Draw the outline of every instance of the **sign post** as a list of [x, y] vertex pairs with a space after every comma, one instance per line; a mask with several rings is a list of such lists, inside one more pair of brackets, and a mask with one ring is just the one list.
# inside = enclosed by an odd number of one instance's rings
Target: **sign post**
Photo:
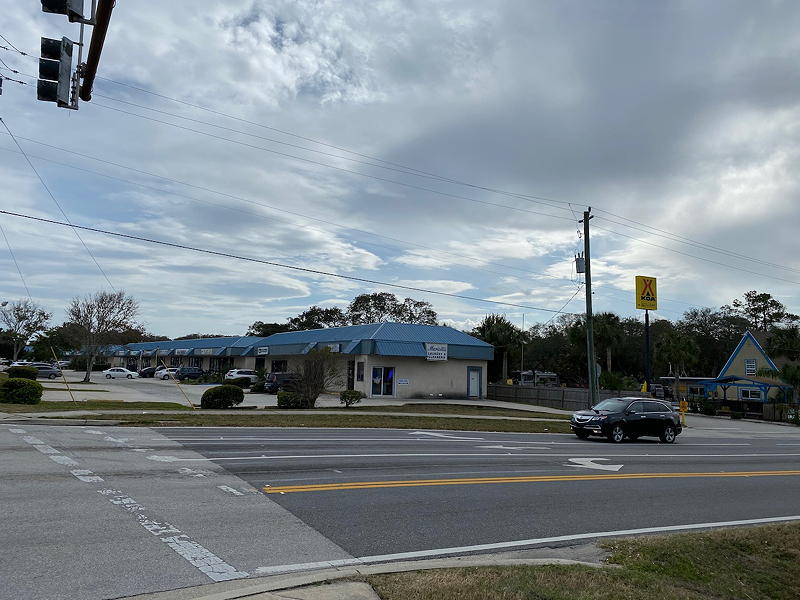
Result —
[[651, 389], [652, 379], [652, 369], [649, 312], [651, 310], [657, 310], [657, 283], [656, 278], [644, 276], [636, 276], [636, 309], [645, 309], [645, 381], [648, 393]]

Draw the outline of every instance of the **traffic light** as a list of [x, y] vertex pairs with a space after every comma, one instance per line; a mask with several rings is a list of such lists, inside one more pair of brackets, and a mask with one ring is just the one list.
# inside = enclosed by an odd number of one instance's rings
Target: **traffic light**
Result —
[[81, 22], [84, 18], [83, 6], [84, 4], [83, 0], [41, 0], [43, 12], [67, 15], [70, 22]]
[[69, 107], [71, 98], [71, 66], [72, 60], [73, 42], [64, 37], [60, 40], [42, 37], [41, 42], [41, 56], [39, 62], [39, 79], [37, 83], [37, 98], [42, 101], [57, 102], [59, 107]]

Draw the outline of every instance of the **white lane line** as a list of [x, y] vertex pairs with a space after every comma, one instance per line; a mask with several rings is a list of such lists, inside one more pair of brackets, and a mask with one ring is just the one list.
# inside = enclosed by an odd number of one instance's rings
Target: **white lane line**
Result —
[[22, 434], [26, 433], [26, 431], [22, 429], [16, 428], [9, 428], [9, 432], [17, 434]]
[[86, 430], [85, 433], [96, 435], [104, 435], [104, 433], [100, 431], [94, 430]]
[[33, 436], [24, 436], [23, 439], [26, 443], [33, 445], [37, 444], [39, 445], [43, 445], [44, 443], [43, 441]]
[[[507, 452], [509, 453], [395, 453], [373, 454], [334, 454], [312, 455], [290, 455], [286, 456], [274, 455], [205, 457], [199, 458], [181, 458], [173, 456], [154, 455], [146, 457], [150, 460], [161, 462], [179, 462], [192, 461], [196, 462], [211, 461], [279, 460], [304, 459], [351, 458], [414, 457], [477, 457], [530, 458], [573, 457], [575, 453], [569, 454], [528, 454]], [[603, 454], [602, 457], [615, 458], [735, 458], [758, 457], [789, 457], [800, 456], [800, 453], [748, 453], [746, 454]]]
[[83, 469], [77, 469], [75, 470], [70, 470], [71, 474], [81, 481], [91, 483], [103, 482], [104, 480], [101, 476], [94, 475], [92, 471]]
[[223, 491], [231, 494], [235, 496], [243, 496], [245, 495], [241, 492], [229, 486], [225, 485], [219, 485], [216, 487]]
[[776, 446], [800, 446], [800, 443], [777, 443]]
[[54, 454], [60, 454], [60, 452], [54, 448], [48, 445], [44, 444], [36, 444], [32, 446], [43, 454], [53, 455]]
[[367, 556], [349, 559], [283, 565], [257, 568], [256, 574], [263, 575], [335, 567], [361, 565], [438, 556], [495, 550], [578, 540], [667, 532], [730, 527], [792, 521], [800, 521], [800, 515], [775, 517], [730, 521], [701, 523], [586, 533], [494, 543], [378, 555]]
[[148, 516], [144, 513], [145, 507], [120, 490], [108, 489], [102, 489], [97, 492], [108, 498], [110, 502], [135, 515], [138, 523], [145, 529], [165, 543], [176, 553], [203, 573], [213, 581], [217, 582], [248, 577], [249, 573], [239, 571], [198, 543], [192, 540], [178, 528], [166, 522], [162, 522]]
[[59, 464], [66, 466], [77, 466], [79, 463], [73, 459], [67, 456], [60, 454], [56, 455], [48, 455], [48, 458]]

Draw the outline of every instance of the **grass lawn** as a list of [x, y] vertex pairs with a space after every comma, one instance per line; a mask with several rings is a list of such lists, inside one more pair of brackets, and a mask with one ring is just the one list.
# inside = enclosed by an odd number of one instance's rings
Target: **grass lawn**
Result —
[[460, 568], [371, 576], [366, 578], [383, 600], [519, 600], [525, 599], [546, 600], [698, 600], [705, 599], [728, 600], [788, 600], [798, 598], [798, 582], [800, 578], [800, 524], [793, 523], [666, 536], [612, 540], [600, 545], [612, 553], [608, 562], [622, 566], [618, 569], [569, 566]]
[[[334, 427], [460, 430], [467, 431], [550, 433], [565, 433], [570, 432], [568, 422], [538, 422], [471, 419], [449, 419], [441, 417], [385, 416], [353, 413], [347, 414], [316, 414], [312, 411], [301, 414], [267, 414], [263, 411], [244, 411], [240, 414], [206, 414], [199, 409], [190, 413], [177, 415], [139, 414], [119, 414], [109, 413], [92, 416], [93, 419], [117, 420], [126, 425], [155, 426], [161, 425], [178, 426], [240, 426], [263, 427]], [[125, 403], [124, 409], [134, 403]], [[145, 409], [154, 407], [147, 403]]]
[[569, 420], [571, 416], [556, 414], [481, 406], [449, 404], [410, 404], [401, 406], [358, 406], [352, 407], [346, 410], [362, 412], [393, 412], [416, 413], [445, 414], [500, 416], [534, 418], [548, 418]]
[[117, 409], [136, 410], [190, 410], [189, 406], [168, 402], [128, 402], [105, 400], [88, 400], [75, 402], [67, 401], [60, 402], [48, 401], [43, 401], [36, 405], [22, 404], [0, 403], [0, 412], [11, 413], [38, 412], [55, 412], [77, 410], [113, 410]]

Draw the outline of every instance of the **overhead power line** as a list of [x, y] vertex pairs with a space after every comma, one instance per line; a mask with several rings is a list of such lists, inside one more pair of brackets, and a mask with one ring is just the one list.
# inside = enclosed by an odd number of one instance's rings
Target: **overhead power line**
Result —
[[[68, 224], [72, 226], [70, 220], [61, 205], [55, 197], [41, 175], [39, 173], [10, 129], [4, 119], [0, 116], [0, 121], [19, 150], [49, 196], [53, 201]], [[92, 252], [86, 244], [77, 230], [73, 228], [74, 233], [112, 290], [116, 291], [112, 283]]]
[[0, 222], [0, 230], [7, 246], [10, 255], [18, 273], [21, 281], [26, 291], [28, 298], [32, 300], [32, 297], [24, 276], [11, 245], [4, 228]]
[[[570, 211], [572, 202], [539, 195], [518, 193], [459, 180], [355, 151], [320, 140], [202, 106], [124, 82], [98, 76], [98, 79], [212, 114], [340, 151], [375, 162], [365, 163], [357, 161], [374, 167], [387, 168], [409, 175], [424, 177], [456, 185], [469, 187]], [[648, 233], [676, 242], [719, 254], [780, 269], [799, 272], [799, 269], [761, 259], [687, 238], [663, 229], [657, 228], [604, 209], [595, 207], [597, 210], [613, 217], [647, 228]], [[101, 96], [111, 100], [182, 119], [224, 129], [246, 135], [251, 134], [204, 121], [183, 116], [109, 96]], [[276, 143], [283, 144], [313, 152], [320, 151], [275, 140], [269, 140]], [[609, 222], [641, 231], [646, 231], [608, 218]], [[355, 160], [338, 155], [322, 152], [320, 153], [346, 160]], [[125, 113], [144, 118], [148, 117], [134, 113]], [[15, 47], [16, 51], [23, 55], [29, 56]], [[614, 230], [604, 230], [616, 234]], [[120, 110], [109, 107], [103, 106], [112, 110]], [[373, 163], [381, 163], [388, 167]]]
[[[72, 150], [18, 135], [18, 139], [122, 169], [158, 179], [177, 185], [188, 187], [264, 208], [268, 210], [291, 215], [330, 226], [388, 240], [400, 244], [414, 248], [427, 250], [461, 259], [484, 264], [493, 265], [527, 275], [534, 275], [550, 279], [567, 281], [567, 278], [500, 263], [494, 263], [481, 258], [461, 254], [415, 242], [356, 228], [350, 225], [339, 224], [328, 219], [319, 218], [211, 188], [179, 180]], [[36, 155], [28, 155], [32, 158], [75, 170], [91, 174], [147, 189], [226, 209], [266, 218], [258, 213], [239, 209], [226, 205], [209, 201], [173, 190], [161, 188], [124, 178], [77, 166]], [[511, 275], [511, 273], [500, 273], [477, 267], [468, 267], [501, 275]], [[372, 242], [361, 241], [364, 243], [381, 246]], [[329, 230], [318, 230], [328, 233]], [[11, 152], [17, 151], [1, 149]]]
[[377, 285], [467, 300], [552, 313], [559, 312], [553, 309], [493, 300], [458, 294], [444, 292], [417, 287], [346, 275], [330, 271], [326, 271], [291, 265], [225, 252], [218, 251], [139, 236], [85, 226], [3, 210], [0, 210], [0, 214], [4, 214], [25, 219], [88, 231], [116, 237], [187, 250], [217, 256], [261, 264], [308, 273]]

